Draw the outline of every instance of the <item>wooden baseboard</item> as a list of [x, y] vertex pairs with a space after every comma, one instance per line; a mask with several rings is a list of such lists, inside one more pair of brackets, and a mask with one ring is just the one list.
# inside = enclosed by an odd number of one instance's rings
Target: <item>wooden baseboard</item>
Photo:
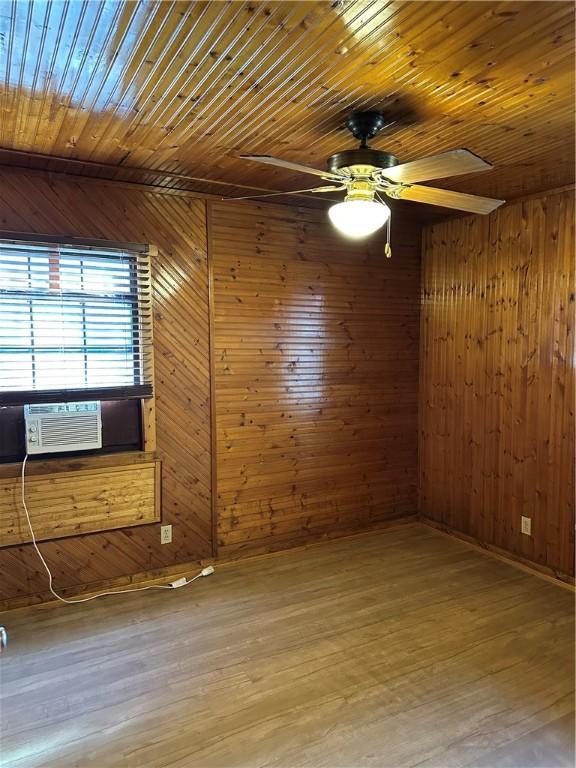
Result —
[[[129, 587], [145, 586], [170, 581], [175, 577], [194, 575], [204, 565], [212, 564], [217, 567], [229, 567], [248, 560], [256, 560], [279, 557], [298, 551], [321, 546], [328, 541], [369, 535], [393, 527], [417, 523], [432, 528], [440, 534], [452, 538], [456, 538], [474, 549], [560, 586], [574, 591], [574, 577], [532, 562], [489, 544], [484, 543], [456, 530], [425, 517], [419, 517], [413, 514], [382, 522], [371, 528], [324, 538], [295, 547], [270, 552], [254, 554], [237, 553], [233, 557], [218, 559], [205, 559], [200, 562], [188, 562], [92, 583], [86, 585], [64, 588], [57, 591], [64, 597], [70, 598], [88, 596], [103, 591], [112, 591]], [[0, 601], [0, 611], [23, 608], [33, 605], [49, 604], [55, 601], [50, 591], [5, 599]]]
[[[112, 591], [125, 588], [145, 586], [160, 583], [166, 583], [177, 577], [195, 575], [202, 567], [199, 562], [187, 562], [179, 564], [100, 581], [87, 584], [64, 588], [56, 587], [56, 591], [63, 597], [71, 599], [88, 596], [104, 591]], [[49, 591], [45, 592], [13, 597], [0, 600], [0, 611], [5, 611], [37, 605], [54, 603], [56, 599]]]
[[338, 531], [334, 533], [325, 533], [313, 540], [297, 545], [280, 547], [276, 549], [264, 551], [252, 550], [237, 550], [232, 553], [221, 556], [217, 559], [202, 559], [202, 565], [212, 565], [220, 567], [238, 564], [245, 561], [259, 560], [276, 557], [321, 546], [329, 542], [344, 539], [354, 538], [371, 534], [393, 527], [418, 523], [419, 519], [417, 513], [413, 513], [386, 520], [381, 521], [367, 528], [359, 529]]
[[420, 516], [419, 522], [450, 538], [457, 538], [474, 549], [531, 574], [568, 589], [574, 591], [575, 580], [573, 576], [534, 562], [496, 546], [480, 540], [451, 527], [433, 520], [424, 516]]
[[[311, 548], [339, 538], [348, 538], [365, 535], [394, 526], [417, 522], [417, 515], [413, 514], [380, 523], [368, 529], [334, 535], [327, 535], [321, 539], [298, 546], [260, 554], [238, 553], [232, 557], [219, 559], [207, 558], [199, 562], [189, 562], [152, 570], [140, 572], [121, 577], [56, 590], [65, 598], [85, 597], [104, 591], [113, 591], [133, 586], [136, 587], [168, 582], [175, 577], [195, 575], [202, 566], [211, 564], [217, 567], [226, 567], [247, 560], [259, 559], [280, 556], [296, 551]], [[14, 610], [31, 606], [54, 603], [56, 599], [49, 591], [39, 593], [0, 600], [0, 611]]]

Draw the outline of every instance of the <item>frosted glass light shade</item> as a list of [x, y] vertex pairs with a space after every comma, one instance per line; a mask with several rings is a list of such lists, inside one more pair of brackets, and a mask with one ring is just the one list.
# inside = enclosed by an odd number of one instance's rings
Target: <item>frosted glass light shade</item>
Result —
[[333, 205], [328, 211], [329, 217], [334, 226], [343, 234], [351, 238], [357, 239], [365, 237], [375, 232], [385, 224], [390, 215], [390, 208], [383, 203], [367, 200], [349, 200]]

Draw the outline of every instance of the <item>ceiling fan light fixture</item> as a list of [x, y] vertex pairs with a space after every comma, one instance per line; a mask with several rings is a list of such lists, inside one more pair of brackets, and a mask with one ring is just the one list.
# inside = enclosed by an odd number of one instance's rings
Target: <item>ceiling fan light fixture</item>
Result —
[[361, 239], [374, 233], [386, 223], [390, 216], [391, 210], [386, 204], [372, 200], [355, 199], [338, 203], [330, 207], [328, 213], [331, 222], [342, 234], [352, 239]]

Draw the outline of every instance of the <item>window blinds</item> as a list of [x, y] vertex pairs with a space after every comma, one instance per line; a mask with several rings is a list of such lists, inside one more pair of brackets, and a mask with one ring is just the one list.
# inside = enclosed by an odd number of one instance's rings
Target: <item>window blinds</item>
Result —
[[0, 240], [0, 405], [102, 399], [142, 398], [152, 395], [152, 317], [149, 255], [145, 252], [121, 247], [87, 246], [18, 240]]

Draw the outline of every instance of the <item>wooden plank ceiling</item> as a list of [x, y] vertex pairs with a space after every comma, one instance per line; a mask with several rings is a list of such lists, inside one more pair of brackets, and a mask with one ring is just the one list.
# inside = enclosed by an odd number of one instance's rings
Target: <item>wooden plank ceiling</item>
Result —
[[[238, 153], [272, 154], [322, 167], [329, 154], [354, 145], [342, 124], [349, 111], [360, 108], [385, 108], [396, 121], [373, 145], [393, 152], [405, 161], [463, 145], [494, 163], [494, 172], [439, 182], [439, 186], [508, 199], [573, 182], [574, 22], [572, 2], [386, 2], [379, 0], [320, 2], [115, 2], [19, 0], [0, 3], [0, 111], [0, 162], [225, 194], [305, 187], [308, 177], [239, 160]], [[68, 159], [47, 161], [46, 156]]]

